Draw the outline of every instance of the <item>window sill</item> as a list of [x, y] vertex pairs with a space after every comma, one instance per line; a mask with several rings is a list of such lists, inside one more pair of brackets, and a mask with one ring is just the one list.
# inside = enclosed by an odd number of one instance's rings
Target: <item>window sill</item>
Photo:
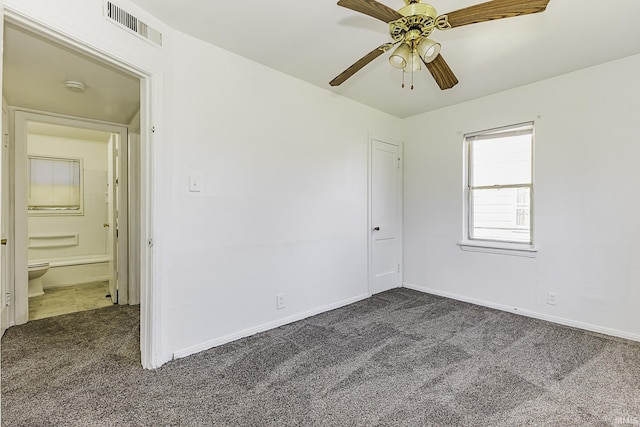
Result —
[[536, 258], [538, 250], [534, 246], [528, 245], [496, 242], [480, 241], [465, 241], [457, 243], [463, 251], [475, 252], [490, 253], [504, 255], [532, 258]]

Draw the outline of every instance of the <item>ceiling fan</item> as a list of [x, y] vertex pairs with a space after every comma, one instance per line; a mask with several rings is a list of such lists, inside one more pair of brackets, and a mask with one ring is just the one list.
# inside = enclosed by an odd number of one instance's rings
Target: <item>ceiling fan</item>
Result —
[[330, 82], [330, 86], [338, 86], [372, 61], [395, 46], [399, 45], [389, 58], [391, 65], [403, 71], [403, 88], [404, 86], [404, 72], [412, 73], [421, 69], [421, 62], [425, 65], [442, 91], [454, 87], [458, 82], [456, 77], [440, 53], [440, 44], [429, 37], [435, 29], [446, 30], [466, 25], [528, 14], [543, 12], [550, 0], [494, 0], [457, 10], [444, 15], [438, 15], [435, 8], [418, 0], [404, 0], [406, 6], [397, 11], [375, 0], [338, 0], [338, 5], [373, 17], [389, 24], [392, 42], [386, 43], [376, 48], [349, 67]]

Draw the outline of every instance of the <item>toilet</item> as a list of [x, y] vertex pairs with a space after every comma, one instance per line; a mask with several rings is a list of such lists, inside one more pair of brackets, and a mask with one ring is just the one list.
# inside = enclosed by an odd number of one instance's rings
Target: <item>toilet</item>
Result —
[[28, 267], [28, 297], [32, 297], [39, 296], [44, 294], [42, 277], [49, 269], [49, 262], [39, 262], [35, 263], [30, 263]]

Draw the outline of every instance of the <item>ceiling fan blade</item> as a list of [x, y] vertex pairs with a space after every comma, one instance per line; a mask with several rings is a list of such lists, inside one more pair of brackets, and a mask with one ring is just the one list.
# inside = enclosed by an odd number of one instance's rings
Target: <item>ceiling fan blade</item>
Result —
[[337, 86], [341, 84], [365, 66], [388, 50], [389, 50], [390, 46], [389, 44], [383, 44], [372, 51], [360, 59], [344, 71], [330, 82], [330, 86]]
[[380, 20], [387, 23], [404, 17], [399, 12], [375, 0], [340, 0], [337, 4], [343, 7], [362, 13]]
[[465, 25], [499, 19], [543, 12], [546, 8], [550, 0], [494, 0], [457, 10], [447, 14], [449, 23], [452, 28], [459, 27]]
[[425, 64], [435, 80], [439, 87], [443, 90], [449, 89], [453, 87], [458, 84], [458, 80], [442, 56], [439, 54], [434, 60], [430, 62]]

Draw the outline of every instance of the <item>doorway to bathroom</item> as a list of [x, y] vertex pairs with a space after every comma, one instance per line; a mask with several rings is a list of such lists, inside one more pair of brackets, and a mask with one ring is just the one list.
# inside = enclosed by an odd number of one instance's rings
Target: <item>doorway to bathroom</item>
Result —
[[[39, 13], [32, 17], [29, 8], [6, 4], [0, 10], [0, 20], [4, 12], [4, 31], [0, 31], [0, 44], [3, 48], [1, 88], [4, 120], [13, 107], [31, 111], [45, 111], [69, 117], [80, 117], [128, 126], [130, 144], [129, 165], [137, 169], [137, 174], [130, 176], [129, 201], [129, 213], [134, 221], [129, 222], [129, 282], [135, 281], [135, 286], [129, 288], [129, 305], [140, 305], [140, 348], [142, 367], [157, 368], [160, 352], [159, 339], [154, 315], [161, 304], [154, 285], [156, 267], [154, 263], [155, 201], [154, 194], [156, 147], [162, 145], [164, 134], [156, 134], [154, 124], [162, 122], [163, 58], [154, 48], [134, 47], [121, 49], [130, 35], [125, 32], [120, 38], [114, 26], [113, 37], [97, 38], [84, 22], [71, 32], [58, 22], [55, 14]], [[2, 330], [28, 321], [27, 269], [17, 271], [14, 260], [18, 238], [14, 232], [15, 223], [13, 201], [15, 194], [11, 194], [8, 202], [1, 204], [2, 218], [7, 224], [7, 245], [3, 247], [0, 304], [2, 308]], [[8, 117], [10, 124], [3, 123], [3, 163], [13, 155], [7, 146], [13, 143], [13, 119]], [[5, 186], [12, 188], [14, 171], [3, 167], [2, 192], [4, 201]], [[85, 81], [86, 92], [74, 92], [66, 87], [66, 80]], [[108, 23], [104, 31], [110, 33], [110, 28]]]
[[[128, 262], [129, 258], [128, 207], [128, 134], [127, 127], [69, 117], [16, 110], [14, 114], [14, 135], [15, 193], [25, 195], [15, 199], [16, 271], [22, 271], [26, 261], [28, 275], [27, 280], [28, 320], [105, 307], [114, 304], [128, 304], [130, 297]], [[17, 303], [24, 293], [16, 290]], [[25, 251], [18, 248], [23, 244]]]
[[[148, 135], [140, 126], [149, 119], [147, 92], [149, 80], [54, 40], [56, 34], [45, 35], [29, 23], [26, 28], [16, 14], [15, 21], [4, 23], [3, 110], [7, 111], [8, 126], [4, 126], [9, 159], [8, 178], [2, 183], [10, 188], [10, 200], [2, 205], [9, 228], [5, 271], [9, 277], [3, 283], [7, 316], [2, 326], [20, 325], [43, 315], [57, 315], [116, 303], [138, 305], [142, 300], [140, 283], [149, 278], [141, 272], [149, 262], [148, 254], [141, 244], [147, 217], [141, 213], [147, 207], [148, 176], [141, 175], [148, 160], [142, 146]], [[39, 314], [34, 313], [36, 304], [49, 305]], [[46, 298], [69, 290], [63, 298]]]

